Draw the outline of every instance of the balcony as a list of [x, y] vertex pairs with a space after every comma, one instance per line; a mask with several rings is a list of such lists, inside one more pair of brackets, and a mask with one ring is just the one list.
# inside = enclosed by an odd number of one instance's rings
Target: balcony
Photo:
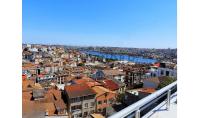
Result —
[[149, 118], [176, 118], [177, 108], [177, 81], [163, 88], [148, 96], [129, 106], [116, 113], [109, 117], [110, 118]]
[[170, 105], [169, 107], [171, 108], [167, 109], [167, 101], [164, 101], [152, 110], [143, 116], [142, 118], [177, 118], [177, 93], [174, 93], [171, 97]]

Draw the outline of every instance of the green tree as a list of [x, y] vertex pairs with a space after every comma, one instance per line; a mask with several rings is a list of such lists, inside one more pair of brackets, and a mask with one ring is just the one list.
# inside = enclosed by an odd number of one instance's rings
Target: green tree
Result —
[[79, 63], [78, 66], [84, 66], [86, 64], [82, 63]]
[[123, 93], [119, 94], [118, 93], [117, 99], [116, 97], [117, 102], [123, 102], [124, 98], [125, 98], [125, 94]]
[[158, 78], [160, 79], [160, 83], [158, 87], [158, 89], [160, 89], [174, 82], [175, 80], [176, 82], [176, 78], [168, 77], [160, 77], [162, 78]]

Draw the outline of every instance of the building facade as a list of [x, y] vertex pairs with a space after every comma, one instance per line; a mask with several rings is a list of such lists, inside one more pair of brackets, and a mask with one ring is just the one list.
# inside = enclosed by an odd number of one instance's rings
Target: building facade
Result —
[[86, 85], [82, 85], [76, 84], [74, 85], [66, 86], [64, 92], [65, 99], [68, 104], [68, 111], [70, 115], [71, 118], [80, 118], [78, 117], [87, 118], [91, 116], [89, 115], [95, 112], [95, 98], [96, 92], [91, 89], [91, 88]]

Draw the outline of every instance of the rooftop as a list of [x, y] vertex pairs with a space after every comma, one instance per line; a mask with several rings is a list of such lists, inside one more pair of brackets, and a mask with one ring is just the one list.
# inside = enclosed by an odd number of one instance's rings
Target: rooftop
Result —
[[99, 86], [103, 85], [95, 81], [93, 82], [88, 82], [85, 84], [89, 86], [90, 87]]
[[125, 83], [122, 82], [118, 80], [113, 78], [108, 78], [111, 80], [116, 83], [119, 87], [121, 87], [125, 86]]
[[92, 116], [90, 117], [95, 118], [106, 118], [100, 114], [94, 113], [90, 115]]
[[44, 89], [33, 89], [33, 97], [36, 98], [40, 97], [44, 97]]
[[108, 92], [115, 93], [115, 92], [109, 90], [101, 86], [96, 86], [91, 88], [98, 94], [96, 95], [97, 97], [103, 94]]
[[139, 90], [142, 92], [149, 93], [154, 93], [156, 90], [153, 88], [143, 88]]
[[81, 79], [76, 79], [72, 80], [75, 82], [73, 83], [80, 84], [85, 84], [89, 86], [90, 87], [103, 85], [99, 83], [88, 77], [84, 77], [86, 76], [82, 77]]
[[119, 87], [114, 81], [110, 80], [103, 80], [102, 83], [104, 86], [105, 87], [110, 90], [115, 91], [113, 90], [118, 90], [119, 88]]
[[112, 76], [121, 75], [125, 75], [125, 73], [121, 71], [114, 69], [116, 70], [112, 69], [110, 70], [103, 70], [104, 74], [107, 76]]
[[61, 91], [53, 89], [49, 89], [51, 90], [48, 90], [46, 94], [45, 93], [46, 102], [53, 102], [57, 100], [61, 100]]
[[22, 91], [23, 96], [22, 103], [22, 110], [23, 118], [40, 118], [44, 116], [45, 114], [45, 112], [44, 103], [37, 103], [33, 101], [30, 100], [31, 96], [32, 97], [31, 93], [23, 92]]
[[82, 97], [82, 96], [95, 95], [96, 94], [89, 86], [81, 84], [77, 84], [73, 85], [65, 86], [65, 90], [67, 93], [69, 97], [69, 98]]
[[32, 88], [34, 85], [34, 81], [30, 80], [26, 80], [26, 79], [22, 81], [22, 90], [26, 90]]
[[73, 80], [76, 84], [83, 84], [89, 82], [94, 82], [94, 80], [88, 77], [82, 77], [81, 79], [77, 79]]
[[53, 103], [52, 102], [50, 103], [43, 103], [46, 110], [51, 111], [55, 111], [55, 107]]

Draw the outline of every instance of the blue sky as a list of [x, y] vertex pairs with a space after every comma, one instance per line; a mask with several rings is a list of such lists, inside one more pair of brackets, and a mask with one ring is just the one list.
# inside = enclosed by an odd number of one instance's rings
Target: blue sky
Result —
[[23, 43], [30, 43], [53, 44], [75, 45], [86, 46], [110, 46], [127, 47], [150, 48], [177, 48], [177, 13], [176, 9], [177, 5], [176, 0], [23, 0], [22, 16], [23, 24]]

